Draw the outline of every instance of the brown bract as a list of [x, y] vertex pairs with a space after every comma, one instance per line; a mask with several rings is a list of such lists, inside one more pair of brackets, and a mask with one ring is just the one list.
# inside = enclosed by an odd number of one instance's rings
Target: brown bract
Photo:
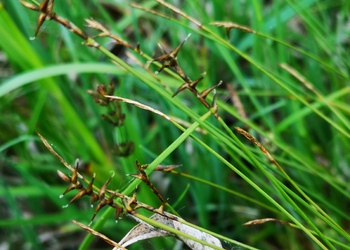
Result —
[[54, 0], [46, 0], [39, 5], [39, 7], [22, 0], [21, 0], [21, 4], [27, 8], [32, 9], [30, 10], [38, 11], [40, 12], [35, 33], [35, 38], [39, 32], [39, 31], [43, 24], [46, 20], [53, 20], [59, 23], [65, 27], [72, 32], [76, 34], [85, 40], [87, 40], [88, 36], [80, 29], [68, 20], [61, 17], [56, 14], [53, 10], [54, 4]]

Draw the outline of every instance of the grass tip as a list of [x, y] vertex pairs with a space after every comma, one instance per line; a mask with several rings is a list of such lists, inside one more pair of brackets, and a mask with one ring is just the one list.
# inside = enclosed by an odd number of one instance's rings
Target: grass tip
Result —
[[111, 178], [113, 178], [115, 174], [115, 171], [111, 170], [109, 173], [111, 174]]

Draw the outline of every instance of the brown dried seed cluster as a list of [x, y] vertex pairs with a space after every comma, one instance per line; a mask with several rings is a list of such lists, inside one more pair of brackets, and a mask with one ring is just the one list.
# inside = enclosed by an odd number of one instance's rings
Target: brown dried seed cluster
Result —
[[[52, 148], [50, 144], [43, 136], [39, 134], [40, 138], [49, 151], [63, 163], [67, 168], [73, 172], [72, 176], [70, 178], [62, 172], [58, 170], [58, 174], [61, 179], [69, 183], [69, 185], [64, 192], [60, 197], [62, 198], [65, 194], [75, 189], [79, 190], [78, 194], [70, 200], [67, 206], [73, 202], [84, 196], [91, 196], [90, 203], [93, 204], [97, 201], [100, 201], [96, 209], [92, 219], [94, 219], [96, 215], [100, 210], [100, 209], [106, 205], [108, 205], [114, 208], [116, 212], [116, 218], [118, 219], [123, 213], [126, 209], [126, 212], [133, 213], [135, 209], [143, 208], [155, 213], [165, 216], [171, 219], [177, 220], [175, 216], [174, 218], [169, 214], [165, 213], [163, 208], [164, 206], [164, 202], [159, 208], [155, 208], [137, 201], [135, 193], [131, 198], [121, 193], [107, 189], [107, 186], [113, 176], [108, 179], [102, 187], [98, 194], [94, 192], [93, 187], [94, 189], [93, 182], [94, 184], [95, 174], [90, 182], [78, 173], [79, 164], [79, 160], [76, 160], [75, 167], [73, 168]], [[177, 165], [172, 165], [166, 166], [158, 165], [155, 170], [160, 171], [167, 172], [171, 171], [175, 168], [180, 167]], [[123, 206], [119, 206], [113, 199], [116, 197], [121, 198], [123, 202]], [[138, 162], [138, 168], [144, 170], [149, 165], [140, 165]], [[88, 183], [88, 187], [86, 189], [79, 180], [80, 179], [84, 181], [84, 182]], [[109, 193], [109, 197], [106, 197], [105, 193]]]
[[[189, 36], [173, 50], [169, 53], [162, 48], [161, 47], [163, 54], [151, 61], [161, 62], [162, 66], [156, 73], [160, 73], [164, 68], [171, 68], [185, 81], [174, 93], [173, 97], [185, 89], [189, 89], [194, 95], [206, 108], [211, 109], [218, 119], [217, 108], [215, 101], [213, 101], [211, 105], [205, 100], [209, 93], [221, 85], [221, 81], [216, 85], [200, 92], [196, 89], [197, 84], [204, 78], [205, 74], [204, 72], [202, 76], [195, 80], [191, 80], [184, 72], [184, 71], [180, 66], [177, 59], [177, 55]], [[53, 10], [54, 0], [46, 0], [39, 6], [37, 6], [21, 0], [22, 5], [35, 11], [39, 11], [40, 13], [35, 34], [36, 37], [43, 23], [47, 20], [54, 20], [62, 25], [85, 40], [85, 45], [98, 48], [101, 47], [95, 40], [87, 35], [72, 23], [56, 14]], [[119, 45], [121, 45], [133, 50], [142, 55], [139, 44], [136, 46], [131, 45], [119, 37], [113, 34], [96, 20], [90, 19], [86, 19], [87, 27], [100, 31], [100, 33], [95, 37], [108, 37], [114, 40]], [[99, 95], [96, 101], [103, 105], [108, 101]], [[108, 116], [104, 116], [105, 119], [108, 119]], [[163, 1], [162, 4], [166, 4]], [[213, 99], [215, 100], [215, 94]]]
[[123, 113], [122, 112], [120, 103], [116, 101], [106, 97], [106, 96], [110, 96], [114, 94], [115, 86], [113, 82], [111, 82], [108, 87], [108, 89], [105, 84], [99, 85], [97, 86], [96, 90], [88, 90], [88, 93], [92, 95], [96, 103], [101, 106], [106, 106], [108, 110], [108, 114], [103, 114], [102, 117], [103, 119], [111, 124], [116, 127], [123, 126], [125, 118], [125, 114]]
[[[94, 193], [93, 186], [95, 175], [93, 177], [86, 188], [83, 185], [79, 180], [78, 175], [79, 177], [78, 167], [79, 169], [79, 160], [77, 160], [74, 169], [73, 173], [71, 177], [69, 177], [62, 172], [58, 170], [58, 174], [61, 179], [69, 183], [69, 185], [64, 192], [60, 197], [62, 197], [69, 192], [75, 189], [80, 190], [69, 202], [65, 207], [66, 207], [73, 202], [85, 196], [91, 196], [90, 203], [92, 205], [97, 202], [98, 202], [94, 213], [91, 219], [92, 222], [100, 210], [107, 205], [115, 209], [115, 218], [119, 220], [124, 211], [129, 213], [133, 213], [137, 209], [143, 208], [155, 213], [162, 214], [160, 215], [170, 217], [164, 213], [164, 204], [166, 204], [166, 201], [160, 194], [150, 181], [144, 169], [149, 165], [141, 165], [137, 160], [136, 164], [140, 174], [134, 175], [130, 175], [141, 180], [146, 183], [155, 194], [161, 200], [162, 204], [159, 208], [155, 208], [143, 203], [139, 202], [136, 198], [136, 193], [131, 197], [125, 196], [124, 194], [113, 191], [107, 189], [107, 187], [113, 177], [112, 175], [104, 184], [101, 188], [98, 193]], [[179, 166], [173, 165], [169, 166], [158, 166], [155, 170], [167, 172]], [[123, 206], [118, 205], [114, 198], [121, 198], [123, 202]]]
[[[97, 86], [96, 90], [88, 90], [88, 93], [93, 96], [95, 102], [99, 105], [106, 107], [109, 111], [105, 114], [102, 114], [102, 119], [106, 121], [112, 125], [116, 127], [120, 127], [124, 125], [124, 122], [126, 117], [122, 110], [121, 106], [120, 101], [116, 100], [106, 97], [107, 96], [111, 96], [114, 94], [115, 86], [113, 82], [112, 82], [107, 86], [103, 84]], [[127, 142], [124, 142], [114, 145], [111, 152], [120, 157], [126, 157], [132, 154], [134, 150], [134, 144], [131, 140]]]
[[88, 93], [92, 95], [96, 103], [102, 106], [106, 106], [110, 104], [112, 100], [108, 98], [104, 97], [107, 95], [113, 95], [115, 90], [115, 85], [112, 81], [108, 86], [108, 89], [105, 84], [99, 85], [97, 86], [96, 91], [88, 90]]
[[58, 170], [59, 177], [65, 181], [70, 183], [68, 187], [60, 197], [62, 198], [65, 194], [72, 190], [77, 189], [80, 191], [68, 202], [67, 206], [73, 202], [85, 196], [91, 196], [90, 203], [92, 207], [95, 202], [99, 201], [97, 205], [94, 213], [92, 217], [91, 221], [93, 221], [96, 215], [100, 210], [102, 208], [106, 205], [113, 207], [116, 211], [116, 219], [118, 219], [123, 210], [120, 206], [115, 203], [114, 200], [115, 194], [113, 194], [108, 197], [105, 196], [107, 186], [113, 176], [110, 177], [105, 183], [100, 190], [98, 194], [93, 191], [93, 186], [95, 174], [92, 179], [86, 188], [82, 184], [78, 179], [78, 174], [79, 160], [76, 160], [74, 171], [71, 177], [66, 176], [65, 174]]
[[[174, 98], [177, 94], [186, 89], [189, 89], [194, 95], [207, 109], [214, 108], [215, 112], [215, 116], [218, 117], [217, 112], [216, 114], [217, 108], [214, 100], [211, 106], [206, 100], [206, 98], [209, 94], [211, 92], [222, 84], [222, 80], [216, 85], [209, 88], [201, 92], [196, 89], [197, 84], [205, 77], [206, 73], [204, 72], [199, 78], [195, 80], [191, 80], [184, 72], [184, 71], [180, 66], [177, 59], [177, 56], [180, 50], [189, 37], [189, 34], [184, 41], [178, 45], [175, 49], [168, 53], [160, 46], [162, 50], [163, 54], [153, 60], [162, 63], [161, 67], [156, 73], [160, 73], [163, 69], [168, 68], [172, 68], [185, 82], [177, 89], [173, 95]], [[215, 94], [213, 99], [215, 100]]]

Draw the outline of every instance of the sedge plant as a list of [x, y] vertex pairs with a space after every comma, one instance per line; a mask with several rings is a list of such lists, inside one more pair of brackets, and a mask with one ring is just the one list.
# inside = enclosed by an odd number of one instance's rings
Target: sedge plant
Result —
[[[134, 223], [129, 217], [155, 228], [164, 235], [151, 241], [153, 249], [173, 248], [177, 241], [193, 249], [200, 245], [213, 249], [240, 247], [250, 249], [348, 249], [349, 240], [347, 207], [349, 200], [347, 189], [350, 127], [348, 102], [349, 96], [349, 66], [346, 52], [346, 14], [350, 7], [345, 1], [334, 4], [311, 1], [289, 1], [268, 4], [263, 1], [245, 3], [218, 1], [190, 1], [181, 4], [160, 0], [116, 5], [113, 1], [79, 1], [68, 3], [46, 0], [41, 3], [25, 1], [0, 5], [3, 38], [0, 44], [17, 75], [4, 81], [0, 87], [4, 113], [1, 123], [7, 130], [1, 149], [6, 172], [2, 180], [2, 194], [8, 207], [8, 217], [1, 220], [1, 225], [12, 229], [20, 226], [24, 241], [39, 249], [50, 243], [40, 241], [39, 225], [66, 227], [73, 222], [90, 233], [77, 243], [80, 249], [88, 249], [96, 235], [117, 249], [125, 248], [120, 241]], [[33, 205], [43, 199], [52, 204], [53, 217], [48, 215], [47, 208]], [[8, 126], [9, 122], [24, 124], [24, 132]], [[75, 227], [66, 229], [66, 238], [80, 231]], [[135, 241], [131, 248], [147, 247], [147, 243]], [[20, 185], [11, 185], [11, 173], [20, 180]], [[87, 195], [94, 206], [93, 211], [86, 208]], [[83, 160], [71, 165], [76, 155]], [[69, 184], [65, 191], [61, 179]], [[332, 18], [335, 12], [338, 18], [336, 24]], [[175, 224], [160, 223], [161, 219]], [[26, 102], [18, 108], [15, 103]], [[205, 238], [195, 237], [200, 232]], [[56, 169], [60, 180], [56, 180]], [[23, 204], [30, 204], [22, 210]]]

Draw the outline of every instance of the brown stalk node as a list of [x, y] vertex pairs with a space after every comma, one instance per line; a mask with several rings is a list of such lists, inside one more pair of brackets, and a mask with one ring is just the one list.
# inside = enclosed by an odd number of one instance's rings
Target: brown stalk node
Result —
[[111, 194], [113, 195], [109, 195], [111, 196], [107, 199], [106, 204], [110, 206], [114, 207], [114, 203], [115, 193]]
[[70, 184], [64, 192], [63, 195], [64, 195], [70, 191], [74, 189], [83, 189], [83, 185], [78, 181], [78, 172], [79, 160], [77, 160], [75, 164], [75, 167], [71, 178], [70, 178], [65, 175], [60, 171], [58, 171], [58, 175], [65, 181], [70, 182]]
[[127, 212], [132, 214], [133, 212], [136, 208], [135, 206], [137, 205], [136, 193], [135, 192], [131, 198], [126, 196], [124, 196], [123, 200], [124, 206]]
[[108, 205], [113, 207], [118, 206], [114, 204], [114, 200], [115, 196], [113, 193], [109, 198], [105, 198], [104, 193], [103, 196], [100, 196], [100, 201], [97, 206], [93, 215], [91, 219], [91, 221], [93, 221], [98, 212], [105, 206]]
[[132, 197], [123, 196], [122, 198], [125, 209], [127, 213], [131, 214], [135, 214], [135, 210], [142, 208], [147, 210], [151, 212], [153, 212], [166, 217], [170, 219], [178, 221], [178, 217], [175, 216], [164, 211], [164, 205], [167, 203], [162, 203], [159, 208], [155, 208], [146, 204], [139, 202], [136, 198], [136, 194], [134, 193]]
[[136, 164], [139, 171], [139, 174], [135, 175], [131, 175], [134, 177], [141, 180], [141, 181], [145, 183], [158, 198], [164, 203], [166, 203], [166, 201], [159, 192], [156, 188], [152, 183], [147, 175], [147, 174], [144, 169], [145, 169], [145, 165], [141, 165], [137, 160], [136, 163]]
[[206, 72], [204, 72], [199, 78], [193, 81], [190, 80], [182, 84], [175, 92], [172, 96], [173, 97], [175, 97], [177, 94], [186, 89], [188, 89], [197, 96], [197, 92], [198, 93], [196, 89], [197, 84], [203, 79], [205, 78]]

